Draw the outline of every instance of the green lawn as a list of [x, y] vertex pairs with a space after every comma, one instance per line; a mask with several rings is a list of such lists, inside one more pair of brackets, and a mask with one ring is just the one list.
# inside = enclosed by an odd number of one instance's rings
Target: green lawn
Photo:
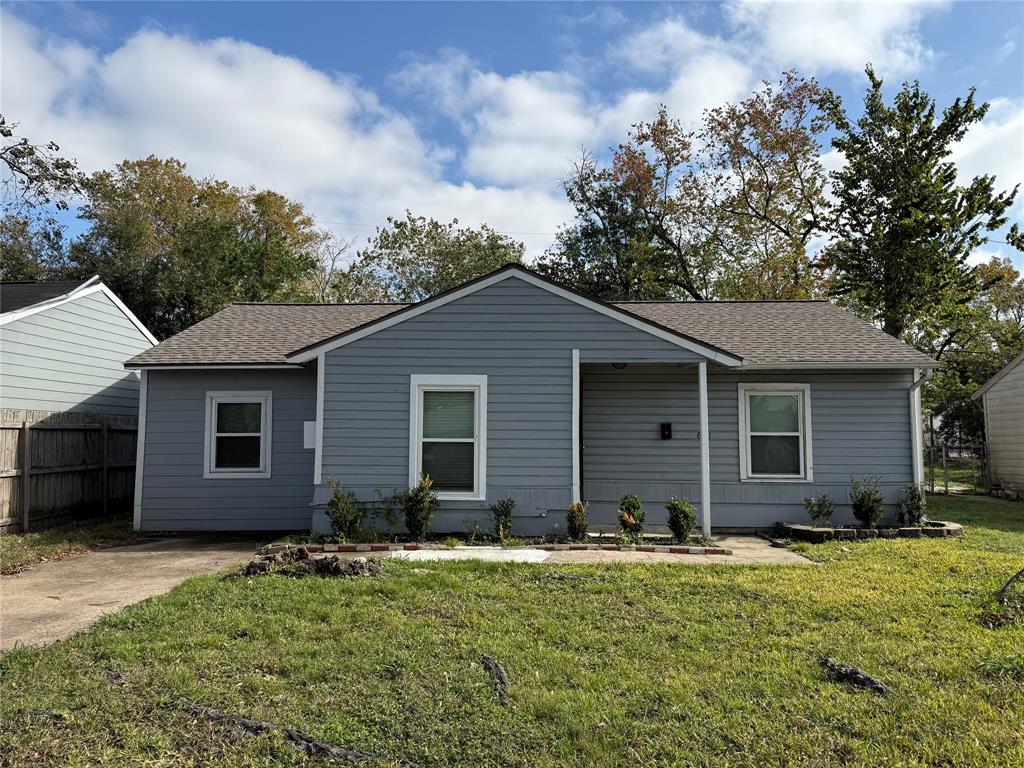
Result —
[[118, 517], [93, 520], [51, 528], [43, 531], [0, 536], [0, 573], [6, 574], [15, 573], [27, 567], [45, 560], [59, 559], [86, 552], [98, 546], [129, 542], [137, 537], [132, 528], [131, 517]]
[[[801, 547], [822, 566], [576, 566], [560, 571], [592, 578], [557, 581], [546, 577], [554, 566], [389, 562], [379, 580], [196, 577], [171, 593], [108, 617], [90, 631], [44, 650], [17, 649], [0, 661], [0, 752], [10, 765], [268, 766], [324, 764], [292, 749], [279, 735], [233, 736], [223, 726], [194, 720], [181, 709], [183, 699], [303, 730], [317, 738], [383, 756], [367, 765], [394, 765], [401, 758], [426, 766], [1004, 766], [1024, 764], [1024, 625], [985, 629], [976, 620], [1002, 582], [1024, 563], [1024, 506], [983, 499], [935, 499], [930, 514], [966, 524], [964, 540], [880, 540]], [[892, 686], [889, 698], [828, 681], [815, 660], [820, 653], [863, 668]], [[501, 708], [479, 660], [491, 652], [506, 666], [510, 680], [511, 708]], [[107, 669], [123, 673], [124, 683], [111, 682]]]

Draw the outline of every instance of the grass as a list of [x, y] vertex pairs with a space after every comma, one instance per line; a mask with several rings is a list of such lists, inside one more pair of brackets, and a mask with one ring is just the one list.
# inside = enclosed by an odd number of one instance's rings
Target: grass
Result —
[[132, 529], [131, 517], [118, 517], [93, 520], [56, 527], [36, 532], [0, 536], [0, 573], [9, 574], [18, 572], [34, 564], [48, 560], [60, 559], [84, 553], [99, 546], [129, 542], [138, 537]]
[[[221, 726], [191, 719], [181, 708], [183, 699], [293, 727], [320, 739], [382, 755], [366, 765], [384, 767], [404, 758], [426, 766], [1003, 766], [1024, 764], [1024, 625], [988, 630], [976, 621], [1006, 577], [1024, 564], [1024, 504], [952, 497], [933, 500], [931, 515], [965, 523], [964, 540], [880, 540], [800, 546], [822, 566], [563, 566], [584, 580], [557, 581], [547, 578], [551, 565], [387, 562], [383, 578], [357, 580], [197, 577], [168, 594], [106, 617], [91, 630], [45, 649], [17, 648], [0, 661], [0, 752], [10, 765], [252, 766], [321, 764], [286, 745], [281, 736], [233, 737]], [[889, 698], [826, 680], [816, 660], [820, 653], [864, 669], [892, 686]], [[502, 709], [479, 659], [491, 652], [506, 666], [511, 682], [511, 707]], [[123, 673], [124, 683], [111, 682], [106, 669]]]

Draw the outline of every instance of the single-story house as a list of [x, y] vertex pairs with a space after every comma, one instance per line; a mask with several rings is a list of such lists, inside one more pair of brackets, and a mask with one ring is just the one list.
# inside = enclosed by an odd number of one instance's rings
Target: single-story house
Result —
[[109, 287], [95, 277], [86, 280], [68, 281], [21, 281], [0, 283], [0, 409], [58, 412], [85, 412], [129, 416], [137, 415], [140, 385], [139, 374], [124, 370], [124, 360], [154, 346], [157, 340]]
[[618, 499], [625, 493], [637, 493], [648, 507], [648, 524], [664, 523], [664, 502], [673, 495], [693, 501], [705, 528], [764, 528], [781, 519], [804, 519], [803, 497], [827, 493], [837, 501], [837, 517], [847, 518], [850, 475], [878, 476], [890, 510], [909, 483], [922, 481], [920, 398], [921, 373], [936, 362], [829, 302], [603, 302], [554, 283], [521, 266], [511, 265], [415, 304], [236, 304], [131, 359], [125, 365], [141, 371], [143, 390], [134, 524], [142, 530], [328, 529], [324, 513], [331, 478], [368, 502], [415, 483], [422, 472], [431, 475], [442, 505], [432, 524], [435, 531], [462, 531], [486, 520], [488, 504], [509, 496], [517, 502], [512, 530], [523, 535], [564, 530], [565, 511], [575, 498], [589, 502], [591, 524], [614, 524]]
[[990, 478], [1003, 494], [1010, 498], [1024, 498], [1024, 352], [999, 371], [975, 392], [973, 399], [982, 399]]

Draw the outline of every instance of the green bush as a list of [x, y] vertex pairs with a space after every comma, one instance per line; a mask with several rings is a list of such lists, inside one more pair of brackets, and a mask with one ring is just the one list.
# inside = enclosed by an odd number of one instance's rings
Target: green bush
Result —
[[494, 503], [490, 508], [494, 522], [495, 530], [495, 535], [500, 542], [504, 542], [511, 533], [511, 524], [512, 514], [516, 504], [515, 500], [511, 498], [507, 498]]
[[817, 497], [805, 497], [804, 502], [808, 515], [813, 522], [826, 522], [830, 520], [834, 511], [834, 506], [833, 501], [830, 496], [825, 493]]
[[874, 528], [881, 518], [884, 511], [884, 499], [879, 489], [879, 477], [865, 477], [858, 480], [851, 476], [851, 488], [850, 495], [853, 514], [858, 521], [866, 528]]
[[401, 490], [397, 495], [397, 500], [404, 513], [406, 528], [413, 540], [422, 540], [429, 530], [431, 518], [440, 506], [436, 493], [432, 492], [432, 479], [424, 473], [416, 487]]
[[334, 477], [330, 477], [329, 484], [333, 495], [328, 503], [327, 514], [331, 524], [333, 535], [342, 541], [351, 541], [361, 537], [366, 509], [353, 493], [343, 488]]
[[923, 523], [926, 515], [926, 496], [923, 486], [912, 483], [907, 488], [898, 505], [898, 520], [901, 525], [917, 527]]
[[571, 504], [567, 514], [567, 533], [570, 540], [577, 541], [583, 539], [586, 534], [588, 526], [588, 513], [587, 506], [584, 502], [576, 500]]
[[642, 534], [645, 518], [645, 513], [643, 509], [641, 500], [636, 495], [628, 494], [621, 498], [618, 510], [618, 518], [623, 534], [632, 539], [636, 539]]
[[696, 522], [696, 509], [686, 500], [673, 497], [665, 505], [667, 512], [667, 521], [674, 538], [678, 542], [684, 543], [689, 539]]

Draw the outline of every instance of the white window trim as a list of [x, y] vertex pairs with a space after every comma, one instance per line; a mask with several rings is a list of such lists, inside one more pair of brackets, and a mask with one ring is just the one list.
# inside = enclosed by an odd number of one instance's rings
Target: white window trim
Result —
[[[272, 391], [207, 391], [206, 396], [205, 439], [204, 444], [204, 479], [271, 479], [272, 433]], [[261, 402], [261, 466], [259, 470], [248, 469], [219, 469], [214, 467], [216, 428], [215, 405], [222, 402], [231, 403]]]
[[[486, 501], [487, 413], [487, 375], [428, 375], [412, 374], [410, 378], [410, 436], [409, 459], [409, 486], [413, 487], [418, 484], [422, 473], [421, 459], [423, 391], [472, 391], [476, 393], [475, 425], [474, 488], [472, 492], [438, 491], [437, 496], [441, 500]], [[444, 442], [460, 442], [453, 438]]]
[[[748, 482], [808, 483], [813, 481], [812, 422], [811, 415], [811, 390], [809, 384], [791, 383], [750, 383], [738, 385], [739, 468], [741, 481]], [[750, 471], [748, 450], [750, 437], [748, 403], [748, 397], [753, 394], [791, 394], [800, 395], [802, 430], [800, 437], [800, 455], [802, 471], [800, 475], [755, 475]]]

